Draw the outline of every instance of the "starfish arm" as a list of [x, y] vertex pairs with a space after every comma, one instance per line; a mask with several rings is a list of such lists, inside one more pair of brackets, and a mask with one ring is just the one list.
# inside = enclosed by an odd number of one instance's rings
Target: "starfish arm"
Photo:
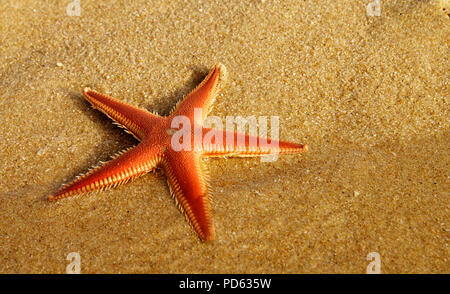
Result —
[[49, 200], [57, 200], [71, 196], [117, 186], [144, 174], [157, 167], [162, 157], [159, 153], [157, 148], [147, 150], [143, 144], [137, 146], [119, 153], [113, 159], [94, 168], [85, 174], [80, 176], [75, 180], [59, 189], [48, 197]]
[[[182, 100], [180, 101], [171, 114], [171, 117], [182, 115], [195, 119], [195, 123], [201, 124], [212, 108], [212, 105], [214, 101], [222, 83], [226, 80], [227, 72], [225, 66], [218, 62], [211, 70], [205, 79], [191, 92]], [[194, 111], [196, 108], [202, 110], [202, 117], [194, 117]]]
[[224, 156], [237, 157], [250, 157], [267, 155], [272, 154], [291, 154], [305, 152], [307, 149], [307, 145], [285, 141], [271, 139], [240, 133], [207, 128], [203, 128], [203, 156], [214, 157]]
[[145, 130], [150, 123], [161, 117], [143, 109], [138, 108], [130, 104], [118, 100], [90, 89], [86, 87], [82, 90], [85, 97], [93, 106], [95, 108], [101, 111], [113, 120], [120, 126], [124, 128], [141, 142], [146, 136]]
[[178, 206], [185, 215], [188, 221], [191, 225], [202, 241], [209, 241], [214, 239], [214, 229], [207, 184], [206, 176], [200, 165], [200, 159], [199, 155], [193, 152], [182, 151], [178, 152], [173, 151], [169, 151], [162, 162], [162, 166], [166, 175], [170, 190], [176, 201]]

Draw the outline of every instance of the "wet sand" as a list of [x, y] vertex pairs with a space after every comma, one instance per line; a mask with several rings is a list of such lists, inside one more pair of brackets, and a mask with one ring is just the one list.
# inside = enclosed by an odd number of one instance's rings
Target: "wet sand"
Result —
[[[6, 1], [0, 3], [0, 135], [0, 273], [65, 273], [70, 251], [81, 254], [81, 273], [365, 273], [369, 262], [366, 258], [370, 252], [380, 253], [381, 273], [449, 273], [449, 136], [449, 17], [437, 1], [382, 1], [380, 16], [367, 16], [366, 6], [372, 1], [266, 1], [101, 1], [81, 0], [80, 16], [68, 16], [66, 8], [70, 1]], [[86, 86], [141, 107], [166, 115], [179, 100], [197, 85], [218, 60], [228, 67], [228, 81], [218, 97], [211, 116], [280, 116], [280, 139], [308, 144], [310, 150], [306, 154], [281, 156], [275, 163], [264, 163], [257, 159], [210, 159], [203, 162], [210, 172], [216, 240], [206, 244], [199, 241], [170, 196], [164, 174], [158, 171], [115, 189], [50, 203], [45, 200], [46, 196], [90, 167], [137, 142], [84, 100], [80, 91]]]

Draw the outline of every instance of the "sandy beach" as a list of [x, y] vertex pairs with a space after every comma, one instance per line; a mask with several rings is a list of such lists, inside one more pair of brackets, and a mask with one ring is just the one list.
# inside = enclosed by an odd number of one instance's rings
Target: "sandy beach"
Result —
[[[449, 27], [449, 1], [335, 1], [254, 0], [244, 1], [186, 1], [3, 0], [0, 4], [0, 215], [0, 273], [66, 273], [69, 252], [79, 254], [81, 273], [366, 273], [373, 251], [379, 258], [381, 273], [449, 273], [450, 202]], [[114, 189], [65, 199], [54, 203], [46, 200], [47, 196], [91, 167], [138, 142], [85, 100], [81, 92], [85, 86], [164, 116], [205, 77], [211, 67], [219, 61], [228, 68], [228, 80], [216, 100], [211, 115], [223, 118], [227, 116], [279, 116], [279, 139], [308, 144], [309, 150], [305, 154], [280, 156], [276, 162], [261, 162], [259, 158], [206, 159], [202, 162], [209, 170], [216, 238], [212, 243], [201, 242], [178, 209], [170, 195], [164, 173], [158, 170]]]

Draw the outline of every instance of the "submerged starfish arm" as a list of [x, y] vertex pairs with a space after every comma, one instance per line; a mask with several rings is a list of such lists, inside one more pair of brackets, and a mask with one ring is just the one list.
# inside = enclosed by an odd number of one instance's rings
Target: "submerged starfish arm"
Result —
[[212, 157], [226, 156], [233, 157], [250, 157], [274, 154], [293, 154], [307, 151], [307, 145], [279, 140], [273, 140], [269, 138], [265, 138], [237, 132], [224, 131], [217, 129], [203, 128], [203, 156]]
[[124, 128], [136, 138], [141, 141], [145, 138], [147, 133], [146, 130], [152, 122], [156, 121], [161, 117], [144, 109], [139, 108], [127, 103], [90, 89], [86, 87], [82, 90], [85, 97], [93, 106], [95, 108], [101, 111], [113, 120], [120, 126]]
[[166, 153], [162, 162], [162, 166], [167, 178], [168, 184], [171, 192], [179, 208], [185, 215], [188, 221], [203, 242], [213, 240], [215, 235], [211, 210], [210, 205], [210, 197], [208, 191], [208, 185], [205, 172], [201, 169], [200, 155], [191, 151], [184, 151], [176, 152], [171, 150]]
[[78, 176], [76, 180], [64, 186], [49, 196], [47, 200], [57, 200], [79, 194], [91, 192], [117, 186], [144, 174], [157, 167], [162, 158], [162, 156], [157, 148], [146, 147], [143, 143], [137, 146], [119, 153], [111, 160], [92, 169], [85, 174]]
[[[227, 73], [226, 67], [222, 64], [218, 62], [200, 84], [193, 90], [182, 100], [177, 105], [171, 114], [171, 117], [182, 115], [194, 118], [195, 123], [201, 124], [211, 110], [213, 103], [222, 84], [226, 81]], [[196, 109], [202, 109], [202, 117], [194, 117], [194, 111]]]

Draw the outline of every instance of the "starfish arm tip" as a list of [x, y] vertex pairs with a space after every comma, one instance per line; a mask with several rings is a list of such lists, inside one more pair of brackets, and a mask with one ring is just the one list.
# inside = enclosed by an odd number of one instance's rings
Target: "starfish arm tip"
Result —
[[219, 61], [218, 61], [215, 66], [216, 67], [221, 69], [225, 68], [224, 64]]
[[224, 64], [220, 62], [217, 62], [215, 67], [220, 71], [220, 80], [223, 82], [227, 80], [228, 74], [227, 70]]
[[201, 241], [206, 243], [214, 241], [215, 237], [215, 234], [212, 233], [212, 234], [207, 235], [201, 238]]

